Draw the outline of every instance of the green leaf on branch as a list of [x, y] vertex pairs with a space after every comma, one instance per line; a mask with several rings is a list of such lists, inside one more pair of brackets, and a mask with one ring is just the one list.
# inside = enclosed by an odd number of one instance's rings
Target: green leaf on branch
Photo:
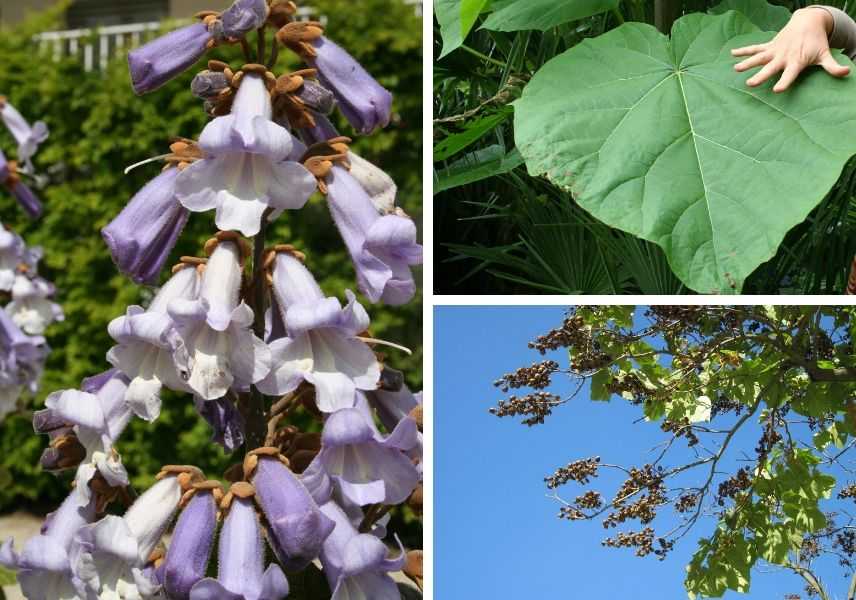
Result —
[[619, 0], [504, 0], [493, 3], [494, 11], [487, 18], [482, 27], [489, 30], [502, 31], [537, 30], [545, 31], [549, 29], [565, 23], [581, 19], [618, 8]]
[[477, 141], [511, 116], [513, 111], [511, 107], [503, 107], [500, 111], [477, 119], [468, 123], [463, 131], [449, 135], [433, 147], [433, 158], [435, 162], [446, 160]]
[[741, 13], [760, 29], [764, 31], [778, 31], [789, 21], [791, 14], [787, 8], [770, 4], [764, 0], [725, 0], [708, 11], [712, 14], [722, 14], [730, 10], [734, 10]]
[[592, 401], [608, 401], [610, 397], [610, 393], [607, 389], [607, 385], [612, 378], [612, 373], [607, 369], [600, 369], [591, 377], [591, 389], [590, 396]]
[[761, 32], [745, 17], [733, 11], [719, 16], [689, 14], [675, 22], [670, 39], [649, 25], [630, 22], [601, 36], [586, 40], [547, 63], [537, 72], [515, 104], [515, 140], [531, 175], [545, 175], [556, 185], [571, 192], [579, 204], [602, 222], [662, 246], [673, 272], [689, 287], [700, 292], [738, 293], [749, 274], [774, 255], [787, 232], [805, 219], [836, 181], [846, 161], [856, 150], [856, 79], [834, 79], [818, 68], [806, 72], [798, 87], [786, 94], [773, 94], [771, 82], [753, 89], [745, 86], [747, 75], [735, 72], [731, 48], [768, 41], [770, 34]]
[[453, 188], [473, 183], [492, 177], [504, 174], [523, 164], [523, 158], [515, 148], [507, 154], [502, 146], [497, 144], [475, 151], [464, 156], [446, 168], [435, 172], [433, 191], [434, 195]]

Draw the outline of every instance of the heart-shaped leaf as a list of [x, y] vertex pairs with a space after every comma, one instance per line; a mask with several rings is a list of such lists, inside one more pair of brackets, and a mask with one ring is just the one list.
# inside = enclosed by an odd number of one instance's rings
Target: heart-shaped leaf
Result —
[[804, 220], [836, 181], [845, 162], [856, 150], [856, 79], [835, 79], [814, 67], [787, 93], [773, 94], [771, 82], [754, 89], [744, 85], [747, 75], [734, 72], [731, 48], [767, 41], [771, 34], [759, 32], [744, 15], [731, 11], [719, 16], [690, 14], [674, 22], [671, 40], [647, 24], [630, 23], [582, 43], [551, 60], [538, 71], [515, 104], [515, 139], [532, 175], [546, 174], [554, 183], [574, 194], [579, 204], [603, 222], [662, 246], [676, 275], [692, 289], [707, 293], [739, 292], [746, 277], [763, 262], [773, 256], [787, 231]]
[[735, 10], [741, 13], [760, 29], [764, 31], [778, 31], [789, 21], [791, 14], [787, 8], [770, 4], [764, 0], [724, 0], [708, 11], [712, 14], [722, 14], [730, 10]]
[[544, 30], [572, 21], [577, 20], [617, 8], [620, 0], [504, 0], [493, 3], [494, 12], [488, 16], [484, 23], [482, 28], [497, 31]]

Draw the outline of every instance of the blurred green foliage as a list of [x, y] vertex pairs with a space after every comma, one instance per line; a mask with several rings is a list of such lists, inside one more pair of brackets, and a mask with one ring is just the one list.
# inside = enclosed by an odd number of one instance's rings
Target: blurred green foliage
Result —
[[[50, 183], [40, 193], [46, 206], [43, 218], [30, 223], [9, 194], [0, 194], [0, 220], [21, 234], [28, 244], [44, 246], [43, 274], [58, 286], [58, 300], [66, 313], [66, 321], [52, 326], [45, 335], [53, 348], [38, 397], [29, 401], [29, 408], [39, 408], [50, 391], [78, 387], [82, 378], [106, 370], [105, 352], [112, 346], [105, 327], [129, 305], [147, 302], [153, 291], [132, 283], [116, 270], [98, 231], [114, 217], [137, 190], [158, 173], [159, 165], [146, 165], [124, 176], [125, 166], [164, 152], [173, 136], [197, 137], [207, 120], [200, 102], [189, 93], [190, 80], [203, 64], [157, 92], [138, 99], [132, 93], [125, 59], [114, 60], [104, 72], [85, 72], [80, 61], [68, 58], [55, 63], [48, 54], [40, 54], [31, 37], [37, 32], [62, 28], [61, 8], [37, 16], [0, 37], [0, 90], [29, 120], [45, 120], [52, 133], [34, 161], [39, 171], [50, 174]], [[311, 5], [328, 19], [327, 34], [350, 52], [395, 95], [393, 122], [388, 129], [359, 140], [343, 119], [339, 123], [342, 134], [355, 136], [354, 150], [390, 173], [399, 186], [398, 203], [421, 224], [421, 21], [411, 5], [389, 0], [312, 0]], [[161, 465], [169, 463], [195, 464], [214, 477], [230, 462], [222, 450], [210, 442], [208, 425], [195, 414], [190, 396], [168, 395], [161, 418], [153, 425], [135, 419], [118, 445], [135, 487], [145, 489]], [[29, 414], [20, 414], [0, 423], [0, 512], [21, 508], [51, 510], [68, 491], [68, 480], [43, 473], [36, 464], [47, 439], [33, 434]], [[343, 297], [344, 288], [355, 288], [353, 268], [321, 197], [316, 194], [303, 211], [285, 213], [268, 233], [268, 243], [291, 243], [308, 252], [307, 264], [328, 294]], [[388, 353], [388, 364], [405, 372], [409, 386], [421, 390], [421, 301], [415, 301], [405, 307], [366, 306], [373, 319], [372, 332], [375, 337], [394, 340], [415, 350], [411, 357], [395, 351]], [[193, 214], [173, 256], [199, 255], [204, 241], [214, 233], [213, 213]], [[238, 67], [243, 63], [238, 46], [218, 49], [209, 55]], [[287, 52], [281, 53], [277, 73], [300, 67]], [[4, 130], [0, 135], [0, 148], [14, 156], [15, 142]]]

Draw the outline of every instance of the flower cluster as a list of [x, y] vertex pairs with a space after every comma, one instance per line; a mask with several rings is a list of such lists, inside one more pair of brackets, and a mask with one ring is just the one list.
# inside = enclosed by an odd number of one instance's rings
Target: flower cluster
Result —
[[[55, 291], [54, 286], [38, 274], [38, 264], [43, 254], [40, 247], [28, 247], [18, 234], [0, 225], [0, 297], [6, 304], [0, 312], [0, 420], [15, 409], [20, 397], [25, 391], [34, 394], [37, 390], [49, 349], [42, 335], [49, 324], [63, 319], [62, 309], [52, 301]], [[35, 177], [32, 159], [39, 145], [47, 138], [48, 130], [44, 123], [39, 122], [32, 126], [4, 97], [0, 96], [0, 118], [18, 143], [17, 154], [22, 165], [15, 161], [8, 161], [0, 150], [0, 181], [11, 191], [27, 214], [33, 218], [38, 217], [42, 210], [41, 203], [29, 187], [21, 181], [23, 175]]]
[[[336, 106], [360, 134], [389, 123], [392, 97], [342, 48], [326, 38], [320, 23], [295, 21], [296, 5], [284, 0], [236, 0], [226, 11], [201, 13], [197, 21], [129, 53], [132, 85], [141, 94], [160, 88], [218, 45], [241, 43], [248, 63], [238, 69], [214, 60], [194, 79], [191, 92], [203, 99], [211, 119], [198, 138], [174, 141], [161, 172], [101, 231], [119, 269], [138, 283], [156, 284], [191, 212], [214, 211], [218, 230], [204, 246], [204, 257], [183, 257], [146, 307], [132, 306], [108, 325], [115, 344], [105, 355], [112, 369], [83, 381], [80, 389], [54, 392], [34, 416], [34, 429], [50, 438], [40, 464], [46, 471], [74, 471], [74, 486], [67, 499], [18, 554], [9, 540], [0, 549], [0, 563], [16, 570], [26, 598], [105, 599], [275, 600], [289, 595], [286, 574], [320, 562], [334, 599], [390, 600], [401, 597], [390, 572], [402, 570], [421, 586], [421, 552], [387, 548], [388, 511], [405, 502], [421, 513], [422, 449], [422, 400], [375, 349], [380, 343], [407, 352], [407, 348], [371, 337], [369, 314], [351, 290], [344, 290], [344, 300], [326, 295], [307, 266], [307, 256], [288, 243], [265, 246], [267, 225], [287, 210], [300, 210], [317, 190], [324, 195], [353, 262], [358, 290], [372, 303], [406, 304], [417, 291], [410, 268], [422, 261], [414, 222], [395, 206], [396, 187], [385, 173], [352, 151], [326, 118]], [[132, 418], [153, 422], [160, 417], [164, 388], [186, 395], [213, 430], [213, 440], [241, 459], [217, 479], [207, 479], [197, 467], [164, 465], [156, 484], [133, 500], [117, 441]], [[271, 71], [281, 48], [292, 49], [309, 68], [277, 77]], [[122, 517], [106, 510], [112, 501], [128, 506]], [[217, 577], [210, 576], [209, 565], [216, 544]], [[275, 32], [266, 66], [268, 29]], [[245, 38], [257, 35], [256, 56]], [[171, 541], [165, 549], [163, 535], [174, 525]]]

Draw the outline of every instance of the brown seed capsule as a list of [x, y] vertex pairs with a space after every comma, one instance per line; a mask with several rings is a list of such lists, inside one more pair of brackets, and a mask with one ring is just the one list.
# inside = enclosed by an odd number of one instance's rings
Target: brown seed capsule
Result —
[[240, 71], [247, 73], [253, 73], [261, 75], [265, 75], [268, 71], [267, 67], [261, 64], [255, 63], [244, 64]]
[[318, 22], [304, 21], [299, 22], [291, 22], [285, 25], [276, 33], [276, 37], [279, 42], [288, 47], [304, 59], [317, 56], [317, 52], [311, 43], [323, 35], [324, 29], [322, 24]]
[[260, 447], [253, 450], [249, 453], [250, 455], [267, 456], [278, 456], [280, 453], [279, 448], [271, 446], [267, 446], [263, 447]]
[[216, 60], [208, 60], [208, 69], [212, 71], [222, 72], [230, 68], [228, 64], [222, 61]]
[[416, 511], [417, 513], [421, 514], [423, 506], [423, 486], [421, 482], [416, 487], [407, 501], [408, 505]]
[[255, 494], [255, 489], [253, 485], [245, 481], [233, 483], [229, 489], [229, 493], [240, 498], [244, 499], [253, 497]]
[[419, 431], [423, 431], [423, 407], [421, 404], [416, 406], [410, 411], [409, 416], [415, 420], [417, 424]]
[[243, 465], [243, 469], [244, 479], [247, 480], [251, 478], [254, 472], [259, 460], [258, 456], [253, 454], [249, 454], [244, 458]]
[[405, 565], [403, 569], [404, 574], [416, 583], [420, 590], [423, 588], [423, 554], [422, 550], [410, 550], [406, 555]]
[[190, 501], [192, 497], [196, 494], [197, 490], [192, 487], [184, 492], [179, 502], [179, 508], [183, 509]]

